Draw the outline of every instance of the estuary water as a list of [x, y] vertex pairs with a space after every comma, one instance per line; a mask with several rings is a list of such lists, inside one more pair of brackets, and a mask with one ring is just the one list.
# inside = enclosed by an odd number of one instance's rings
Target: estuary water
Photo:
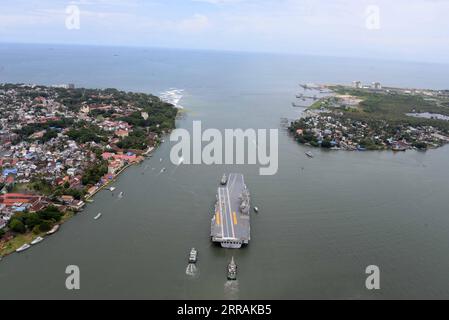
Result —
[[[193, 120], [201, 120], [204, 128], [279, 129], [279, 170], [275, 176], [260, 176], [258, 165], [213, 166], [199, 165], [173, 165], [168, 158], [172, 144], [168, 140], [143, 164], [129, 168], [114, 185], [118, 190], [100, 192], [84, 211], [62, 226], [59, 232], [24, 253], [8, 256], [0, 262], [0, 298], [119, 299], [288, 299], [317, 298], [332, 299], [431, 298], [449, 298], [449, 169], [449, 147], [425, 152], [353, 152], [313, 150], [315, 157], [311, 160], [303, 153], [309, 149], [296, 143], [280, 125], [280, 118], [296, 119], [303, 110], [290, 107], [300, 89], [298, 83], [348, 83], [359, 80], [369, 83], [377, 81], [390, 86], [448, 88], [449, 66], [340, 58], [138, 48], [76, 47], [49, 45], [1, 45], [0, 49], [0, 82], [17, 82], [47, 84], [73, 83], [78, 87], [116, 88], [158, 94], [176, 92], [175, 101], [183, 107], [184, 115], [177, 123], [178, 127], [191, 129]], [[209, 238], [210, 224], [217, 185], [223, 172], [242, 172], [260, 213], [251, 216], [252, 239], [248, 247], [240, 250], [226, 250], [212, 245]], [[369, 292], [365, 287], [365, 267], [376, 264], [381, 269], [381, 290]], [[65, 287], [67, 265], [79, 265], [81, 276], [81, 290], [69, 291]], [[226, 266], [233, 255], [239, 267], [238, 282], [226, 282]], [[195, 269], [186, 265], [190, 247], [199, 249], [199, 261]], [[98, 212], [104, 213], [100, 220], [93, 219]]]

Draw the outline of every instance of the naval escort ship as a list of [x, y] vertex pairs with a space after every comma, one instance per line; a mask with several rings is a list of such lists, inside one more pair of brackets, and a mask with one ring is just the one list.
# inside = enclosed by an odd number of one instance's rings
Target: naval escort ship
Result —
[[250, 194], [245, 184], [243, 174], [228, 174], [226, 183], [219, 186], [217, 193], [217, 199], [214, 214], [211, 221], [211, 238], [212, 242], [218, 243], [224, 248], [229, 248], [236, 249], [248, 244], [250, 240]]

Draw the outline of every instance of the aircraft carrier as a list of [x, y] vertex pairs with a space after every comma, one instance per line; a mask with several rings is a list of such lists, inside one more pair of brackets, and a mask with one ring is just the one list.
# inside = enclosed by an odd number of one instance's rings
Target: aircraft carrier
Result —
[[248, 244], [250, 240], [250, 194], [245, 184], [243, 174], [230, 174], [227, 178], [218, 189], [217, 194], [217, 200], [215, 206], [215, 211], [211, 223], [211, 239], [213, 242], [220, 243], [222, 247], [236, 249]]

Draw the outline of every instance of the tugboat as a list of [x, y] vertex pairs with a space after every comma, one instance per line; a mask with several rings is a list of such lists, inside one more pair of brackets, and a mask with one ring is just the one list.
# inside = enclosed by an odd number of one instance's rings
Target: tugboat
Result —
[[237, 280], [237, 266], [234, 261], [234, 258], [232, 257], [231, 261], [228, 265], [228, 269], [227, 278], [229, 280]]
[[189, 263], [196, 263], [197, 261], [198, 255], [198, 251], [194, 248], [192, 248], [190, 252], [189, 259]]
[[227, 183], [227, 178], [226, 174], [223, 174], [221, 181], [221, 185], [226, 185]]
[[39, 236], [40, 237], [35, 238], [31, 243], [31, 245], [34, 245], [39, 243], [45, 239], [43, 238]]

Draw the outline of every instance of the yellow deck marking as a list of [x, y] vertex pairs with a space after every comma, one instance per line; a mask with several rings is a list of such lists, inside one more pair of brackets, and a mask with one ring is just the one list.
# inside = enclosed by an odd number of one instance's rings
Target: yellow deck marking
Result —
[[218, 211], [216, 214], [216, 221], [219, 226], [220, 224], [220, 216]]
[[233, 217], [234, 225], [237, 225], [237, 221], [236, 212], [233, 212]]

